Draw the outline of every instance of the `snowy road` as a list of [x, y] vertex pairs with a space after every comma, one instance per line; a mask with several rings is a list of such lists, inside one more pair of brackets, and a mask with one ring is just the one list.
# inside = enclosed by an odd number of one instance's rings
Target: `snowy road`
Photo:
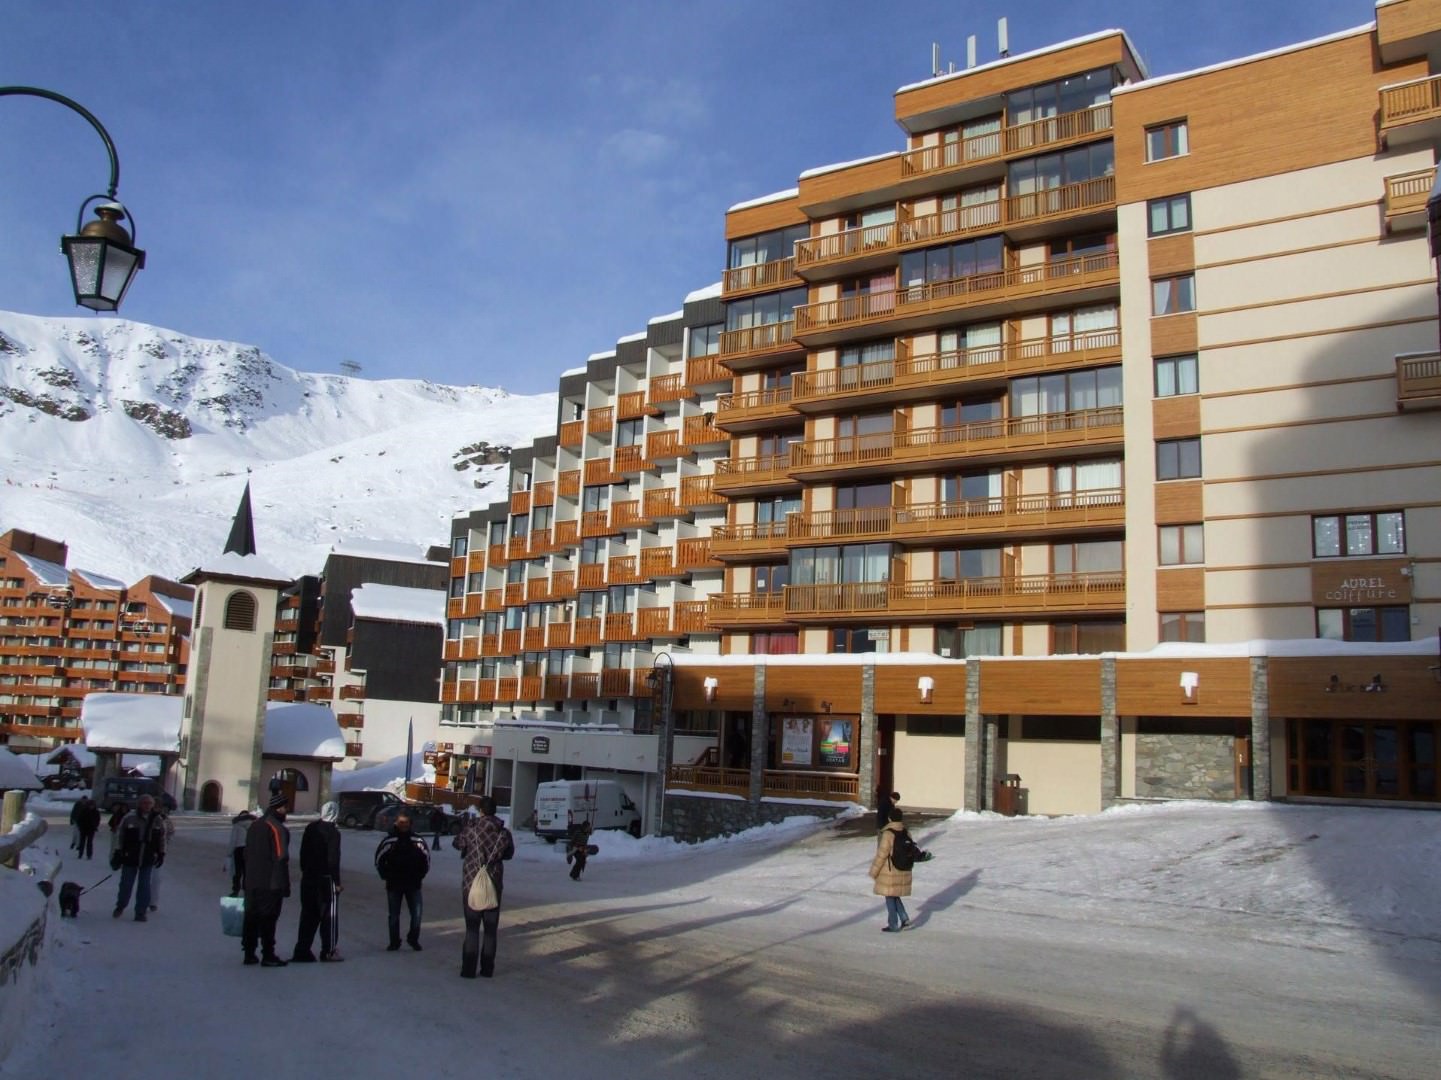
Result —
[[[911, 933], [887, 936], [864, 874], [874, 843], [864, 828], [825, 829], [657, 857], [627, 857], [606, 845], [581, 884], [569, 881], [559, 851], [524, 837], [509, 871], [496, 979], [460, 981], [458, 859], [447, 845], [426, 884], [425, 952], [385, 953], [383, 890], [369, 865], [378, 834], [345, 831], [342, 964], [243, 969], [237, 940], [220, 936], [216, 899], [228, 880], [220, 869], [225, 826], [182, 817], [158, 912], [145, 925], [110, 918], [114, 880], [86, 897], [80, 921], [52, 924], [54, 1023], [34, 1030], [0, 1073], [120, 1080], [178, 1073], [224, 1078], [341, 1076], [348, 1080], [409, 1075], [524, 1077], [1043, 1077], [1048, 1078], [1435, 1077], [1441, 946], [1435, 938], [1393, 933], [1325, 911], [1279, 913], [1203, 902], [1189, 895], [1174, 862], [1206, 874], [1199, 861], [1222, 848], [1234, 865], [1215, 887], [1243, 892], [1251, 874], [1272, 874], [1322, 818], [1250, 816], [1240, 834], [1219, 817], [1212, 834], [1166, 833], [1167, 817], [1112, 821], [1104, 848], [1090, 841], [1097, 826], [936, 828], [926, 841], [940, 856], [918, 872]], [[282, 955], [293, 945], [299, 902], [288, 901], [281, 922]], [[1145, 844], [1147, 871], [1116, 881], [1115, 858], [1138, 860]], [[86, 884], [105, 874], [99, 861], [60, 874]]]

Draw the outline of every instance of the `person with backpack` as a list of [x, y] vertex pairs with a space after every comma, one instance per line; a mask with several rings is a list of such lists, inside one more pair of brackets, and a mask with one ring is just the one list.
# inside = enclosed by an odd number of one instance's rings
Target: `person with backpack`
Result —
[[912, 882], [912, 868], [917, 858], [914, 841], [904, 827], [900, 810], [892, 809], [889, 821], [878, 835], [876, 854], [868, 871], [874, 883], [873, 894], [885, 897], [887, 925], [881, 930], [893, 933], [909, 929], [911, 922], [902, 898], [911, 894]]

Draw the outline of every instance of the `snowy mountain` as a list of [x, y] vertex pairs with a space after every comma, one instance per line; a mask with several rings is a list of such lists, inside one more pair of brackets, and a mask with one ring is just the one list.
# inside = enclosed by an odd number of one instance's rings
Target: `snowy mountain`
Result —
[[509, 448], [555, 429], [555, 395], [516, 396], [494, 388], [302, 373], [279, 364], [253, 346], [206, 340], [124, 320], [96, 318], [47, 319], [0, 311], [0, 532], [15, 527], [68, 542], [71, 565], [132, 581], [148, 573], [178, 576], [220, 551], [247, 478], [251, 481], [258, 551], [270, 562], [296, 575], [319, 571], [332, 542], [357, 536], [422, 544], [448, 543], [450, 517], [503, 497], [502, 475]]

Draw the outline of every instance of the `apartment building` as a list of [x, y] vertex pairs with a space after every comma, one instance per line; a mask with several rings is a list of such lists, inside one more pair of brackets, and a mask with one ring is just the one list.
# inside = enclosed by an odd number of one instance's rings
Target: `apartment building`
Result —
[[[1441, 394], [1436, 271], [1426, 229], [1441, 117], [1441, 8], [1421, 0], [1381, 0], [1372, 24], [1188, 73], [1152, 77], [1126, 33], [1114, 29], [900, 87], [892, 104], [904, 137], [895, 152], [803, 172], [794, 187], [733, 206], [725, 217], [727, 264], [705, 328], [683, 317], [679, 356], [632, 342], [564, 377], [556, 447], [539, 450], [572, 502], [550, 492], [548, 465], [513, 473], [513, 500], [455, 523], [445, 695], [456, 719], [514, 715], [534, 704], [582, 720], [592, 683], [640, 692], [635, 672], [667, 650], [677, 729], [713, 732], [709, 754], [668, 765], [671, 787], [775, 797], [792, 794], [867, 801], [875, 785], [901, 785], [912, 805], [986, 807], [1024, 781], [1024, 806], [1069, 813], [1141, 797], [1321, 797], [1435, 802], [1441, 671], [1433, 637], [1441, 623]], [[680, 443], [720, 504], [683, 521], [714, 567], [669, 579], [622, 561], [642, 608], [604, 607], [600, 562], [644, 545], [648, 527], [532, 564], [537, 582], [584, 570], [576, 603], [528, 605], [532, 567], [517, 568], [516, 523], [542, 504], [584, 529], [622, 529], [597, 489], [626, 446], [649, 490], [669, 482], [638, 433], [671, 428], [675, 405], [658, 401], [657, 378], [680, 393]], [[658, 634], [639, 613], [669, 607], [669, 624]]]
[[16, 528], [0, 534], [0, 742], [17, 749], [45, 749], [81, 738], [80, 705], [84, 695], [95, 690], [176, 695], [182, 692], [192, 616], [192, 589], [152, 574], [131, 585], [92, 571], [68, 567], [67, 544]]

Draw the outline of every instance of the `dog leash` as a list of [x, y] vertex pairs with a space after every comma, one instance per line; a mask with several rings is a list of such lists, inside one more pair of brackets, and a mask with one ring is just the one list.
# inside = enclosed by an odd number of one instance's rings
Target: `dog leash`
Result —
[[82, 896], [93, 890], [114, 876], [114, 872], [112, 872], [89, 887], [83, 890], [79, 895]]

